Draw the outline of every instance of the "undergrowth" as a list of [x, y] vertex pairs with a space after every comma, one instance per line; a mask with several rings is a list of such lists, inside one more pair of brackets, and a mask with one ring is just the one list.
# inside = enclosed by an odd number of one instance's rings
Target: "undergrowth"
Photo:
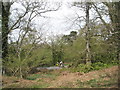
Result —
[[71, 72], [82, 72], [87, 73], [91, 71], [104, 69], [105, 68], [111, 67], [115, 65], [119, 65], [116, 63], [109, 64], [105, 63], [97, 62], [98, 63], [88, 64], [90, 65], [84, 64], [80, 64], [76, 67], [71, 67], [67, 69], [63, 69], [63, 71], [67, 70]]

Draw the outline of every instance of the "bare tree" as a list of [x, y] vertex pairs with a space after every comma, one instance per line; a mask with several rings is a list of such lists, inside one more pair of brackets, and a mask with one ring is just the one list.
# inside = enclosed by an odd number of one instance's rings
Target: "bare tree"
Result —
[[[91, 63], [91, 56], [90, 43], [90, 16], [89, 12], [91, 8], [92, 7], [90, 2], [81, 2], [83, 3], [78, 2], [74, 2], [73, 5], [74, 6], [78, 7], [79, 9], [84, 11], [86, 15], [87, 16], [79, 16], [77, 13], [78, 18], [76, 18], [74, 22], [78, 21], [79, 23], [79, 27], [80, 25], [81, 27], [80, 22], [85, 22], [86, 23], [84, 27], [85, 27], [85, 31], [84, 32], [85, 34], [86, 46], [85, 52], [86, 51], [85, 55], [86, 53], [85, 62], [87, 65], [90, 61]], [[81, 28], [80, 27], [80, 29], [81, 29]]]
[[[10, 16], [10, 10], [11, 6], [10, 4], [9, 6], [10, 2], [6, 3], [8, 5], [6, 6], [8, 10], [7, 9], [5, 13], [4, 7], [3, 5], [3, 16], [2, 16], [6, 21], [4, 25], [4, 21], [2, 25], [3, 27], [2, 31], [5, 27], [5, 34], [2, 39], [3, 39], [4, 42], [5, 40], [6, 47], [4, 46], [3, 45], [4, 49], [3, 50], [5, 53], [6, 56], [8, 53], [7, 49], [8, 45], [7, 47], [8, 40], [8, 35], [14, 30], [19, 29], [19, 36], [16, 44], [17, 46], [16, 45], [16, 50], [18, 58], [19, 63], [20, 61], [19, 67], [15, 69], [14, 74], [15, 74], [18, 70], [20, 74], [19, 74], [22, 79], [23, 74], [22, 71], [22, 67], [23, 63], [27, 60], [25, 59], [28, 58], [30, 53], [32, 52], [35, 47], [35, 45], [39, 43], [41, 40], [41, 34], [34, 29], [32, 28], [34, 27], [33, 23], [33, 19], [36, 19], [34, 18], [38, 16], [42, 17], [46, 17], [41, 14], [53, 11], [57, 11], [59, 9], [60, 5], [58, 2], [58, 6], [52, 7], [49, 6], [52, 5], [48, 2], [45, 2], [41, 0], [41, 2], [29, 2], [23, 1], [25, 2], [19, 2], [24, 8], [23, 12], [19, 12], [19, 10], [18, 9], [14, 9], [17, 11], [16, 16], [17, 14], [16, 20], [13, 20], [13, 22], [9, 21], [10, 19], [11, 21]], [[33, 39], [33, 41], [30, 41], [31, 45], [31, 47], [27, 52], [26, 56], [23, 61], [21, 58], [22, 47], [24, 46], [24, 43], [25, 45], [24, 41], [29, 34], [34, 32], [35, 36], [36, 35]], [[6, 17], [4, 18], [5, 15], [4, 14], [6, 14]], [[7, 64], [7, 61], [4, 62]], [[7, 25], [7, 27], [4, 26]], [[4, 56], [5, 58], [7, 57], [5, 56]]]
[[89, 13], [90, 7], [90, 3], [86, 2], [86, 64], [90, 62], [91, 62], [91, 58], [90, 45], [90, 33], [89, 20]]

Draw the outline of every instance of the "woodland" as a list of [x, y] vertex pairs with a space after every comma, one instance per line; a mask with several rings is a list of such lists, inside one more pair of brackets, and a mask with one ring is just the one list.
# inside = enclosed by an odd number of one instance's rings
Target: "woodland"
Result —
[[[84, 16], [78, 16], [81, 15], [76, 13], [77, 17], [74, 19], [70, 18], [73, 24], [78, 26], [80, 28], [77, 30], [73, 30], [69, 32], [69, 34], [56, 35], [55, 37], [49, 36], [47, 39], [42, 37], [45, 35], [42, 33], [43, 27], [47, 27], [47, 23], [42, 24], [39, 29], [35, 28], [34, 19], [38, 17], [48, 18], [42, 14], [52, 12], [56, 12], [61, 8], [62, 2], [53, 3], [46, 2], [42, 0], [38, 2], [29, 2], [25, 1], [21, 2], [0, 2], [0, 8], [1, 6], [0, 15], [0, 40], [2, 68], [3, 83], [3, 87], [9, 83], [5, 84], [4, 78], [12, 77], [17, 78], [18, 82], [25, 80], [35, 80], [40, 77], [45, 78], [43, 77], [52, 78], [52, 80], [56, 80], [56, 78], [52, 76], [58, 76], [62, 73], [66, 75], [73, 75], [70, 73], [79, 73], [84, 74], [94, 71], [97, 73], [96, 71], [105, 69], [113, 67], [119, 66], [120, 54], [120, 2], [113, 2], [114, 0], [110, 2], [73, 2], [69, 3], [70, 7], [75, 7], [79, 10], [83, 10], [85, 14]], [[52, 71], [46, 70], [40, 71], [35, 69], [38, 67], [61, 67], [56, 65], [56, 63], [62, 61], [64, 65], [61, 70], [50, 70]], [[95, 78], [87, 82], [82, 82], [78, 81], [77, 84], [79, 88], [85, 85], [89, 88], [89, 85], [92, 85], [98, 87], [95, 83], [99, 83]], [[29, 88], [46, 88], [50, 86], [41, 84], [37, 84]], [[19, 3], [23, 9], [11, 9], [14, 3]], [[14, 41], [11, 36], [15, 34], [11, 33], [15, 31], [18, 30], [17, 39]], [[15, 87], [16, 88], [21, 86], [23, 88], [28, 86], [14, 85], [9, 86], [9, 85], [5, 87], [11, 88]], [[61, 88], [71, 88], [72, 84], [70, 83], [65, 86]], [[117, 79], [119, 82], [117, 74], [116, 77], [115, 85], [118, 85]], [[90, 17], [91, 13], [93, 14], [94, 9], [94, 15], [92, 18]], [[81, 21], [85, 23], [84, 25], [81, 25]], [[45, 83], [42, 80], [38, 82]], [[114, 72], [114, 70], [111, 70], [111, 73]], [[42, 77], [43, 74], [47, 76]], [[35, 75], [39, 72], [40, 74]], [[110, 76], [112, 77], [116, 75]], [[61, 81], [62, 83], [65, 81]], [[112, 81], [108, 81], [109, 83]], [[101, 82], [104, 83], [106, 82]]]

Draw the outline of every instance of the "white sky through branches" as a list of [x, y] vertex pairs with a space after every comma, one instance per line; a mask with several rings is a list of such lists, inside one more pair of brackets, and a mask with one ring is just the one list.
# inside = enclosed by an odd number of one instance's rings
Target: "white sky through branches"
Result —
[[[81, 16], [85, 17], [85, 13], [81, 8], [81, 10], [78, 8], [74, 6], [72, 7], [70, 6], [70, 2], [67, 2], [67, 0], [63, 0], [65, 1], [62, 1], [62, 4], [58, 11], [53, 11], [42, 14], [40, 15], [47, 17], [45, 18], [39, 16], [34, 19], [35, 26], [39, 31], [42, 25], [42, 27], [43, 27], [41, 31], [43, 32], [45, 38], [46, 37], [53, 36], [63, 34], [68, 34], [71, 32], [69, 31], [75, 30], [76, 30], [76, 31], [80, 29], [80, 28], [76, 23], [75, 21], [74, 23], [75, 19], [79, 16]], [[18, 31], [20, 30], [14, 30], [12, 33], [12, 40], [13, 38], [15, 41], [18, 36]], [[19, 8], [19, 9], [22, 8], [24, 8], [17, 3], [15, 3], [12, 5], [12, 9]], [[94, 11], [95, 10], [91, 10], [90, 12], [90, 16], [91, 18], [95, 16]], [[84, 26], [85, 22], [84, 19], [82, 22], [81, 20], [79, 24], [81, 27]], [[16, 15], [15, 13], [12, 13], [11, 17]], [[104, 17], [105, 18], [109, 21], [109, 18]]]

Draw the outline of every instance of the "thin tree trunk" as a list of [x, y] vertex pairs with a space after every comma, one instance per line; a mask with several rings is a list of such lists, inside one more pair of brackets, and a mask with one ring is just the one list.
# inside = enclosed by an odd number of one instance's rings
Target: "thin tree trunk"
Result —
[[22, 77], [22, 73], [21, 64], [22, 64], [21, 61], [21, 48], [19, 48], [18, 54], [19, 66], [19, 74], [20, 78], [24, 78]]
[[87, 1], [86, 6], [86, 64], [91, 63], [91, 59], [90, 48], [90, 36], [89, 23], [89, 7], [90, 9], [89, 4]]
[[23, 78], [22, 73], [21, 64], [19, 68], [20, 70], [20, 78]]

